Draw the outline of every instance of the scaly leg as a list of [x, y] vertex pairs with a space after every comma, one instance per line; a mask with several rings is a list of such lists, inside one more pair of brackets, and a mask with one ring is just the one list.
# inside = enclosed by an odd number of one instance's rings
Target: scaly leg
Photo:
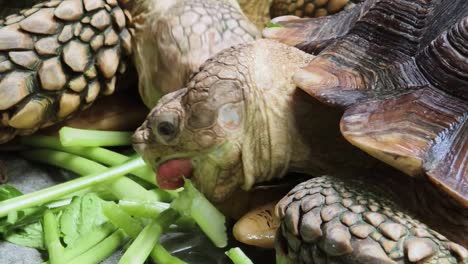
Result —
[[281, 226], [277, 234], [278, 250], [294, 263], [462, 263], [467, 260], [468, 254], [465, 248], [451, 241], [399, 209], [396, 205], [380, 193], [370, 189], [365, 183], [351, 180], [344, 181], [334, 177], [324, 176], [309, 180], [296, 186], [277, 206], [277, 213], [282, 221]]

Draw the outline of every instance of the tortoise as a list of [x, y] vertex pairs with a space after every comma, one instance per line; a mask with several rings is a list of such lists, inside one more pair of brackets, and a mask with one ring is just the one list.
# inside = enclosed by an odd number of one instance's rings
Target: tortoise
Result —
[[[222, 202], [239, 189], [249, 190], [257, 184], [281, 178], [291, 172], [307, 173], [311, 178], [293, 188], [274, 208], [280, 225], [276, 233], [277, 258], [285, 263], [467, 263], [468, 227], [468, 4], [463, 0], [367, 0], [352, 9], [328, 17], [299, 19], [284, 17], [272, 21], [283, 26], [265, 29], [262, 34], [267, 38], [234, 46], [219, 53], [204, 63], [183, 88], [162, 97], [133, 136], [134, 147], [155, 170], [158, 183], [162, 188], [173, 189], [182, 186], [184, 177], [190, 178], [212, 202]], [[271, 218], [272, 210], [263, 208], [259, 217]], [[246, 241], [258, 234], [242, 233]]]
[[[197, 70], [200, 64], [217, 52], [233, 45], [252, 41], [260, 36], [260, 30], [246, 18], [236, 0], [188, 0], [166, 1], [147, 0], [143, 1], [115, 0], [62, 0], [56, 1], [40, 2], [31, 7], [10, 15], [0, 22], [0, 143], [6, 142], [18, 135], [28, 135], [40, 129], [66, 120], [92, 105], [97, 98], [113, 94], [117, 86], [133, 87], [136, 81], [131, 76], [133, 66], [138, 74], [139, 94], [148, 108], [153, 107], [161, 96], [184, 85], [191, 73]], [[262, 0], [252, 7], [248, 1], [242, 1], [254, 21], [264, 21], [270, 4], [277, 4], [267, 0]], [[101, 108], [119, 108], [118, 118], [123, 120], [129, 107], [128, 96], [124, 95], [122, 99], [115, 101], [111, 99], [101, 104]], [[332, 12], [351, 6], [349, 1], [319, 1]], [[315, 1], [294, 3], [294, 8], [282, 5], [294, 13], [296, 9], [314, 5]], [[132, 129], [138, 127], [148, 110], [138, 110], [134, 115], [144, 113]], [[323, 11], [314, 13], [309, 11], [303, 15], [323, 15]], [[103, 120], [104, 111], [97, 111]], [[94, 111], [87, 116], [96, 115]], [[281, 5], [274, 9], [281, 10]]]

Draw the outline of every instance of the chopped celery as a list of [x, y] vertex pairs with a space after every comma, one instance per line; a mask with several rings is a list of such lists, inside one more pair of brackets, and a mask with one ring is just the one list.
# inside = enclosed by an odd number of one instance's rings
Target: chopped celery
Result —
[[[130, 159], [130, 157], [124, 155], [104, 148], [98, 147], [82, 147], [78, 146], [68, 147], [63, 146], [60, 141], [57, 137], [35, 135], [21, 138], [21, 142], [23, 145], [35, 147], [40, 148], [46, 148], [74, 154], [108, 166], [115, 166], [124, 163]], [[146, 168], [134, 171], [131, 173], [146, 181], [155, 185], [155, 179], [154, 174], [150, 168], [146, 166]]]
[[119, 207], [121, 208], [127, 213], [133, 216], [148, 218], [155, 218], [163, 211], [169, 208], [171, 204], [160, 202], [138, 202], [134, 201], [120, 200], [119, 203]]
[[156, 245], [151, 253], [151, 256], [155, 263], [160, 264], [182, 264], [186, 263], [178, 258], [171, 255], [162, 245], [158, 244], [156, 244]]
[[237, 248], [233, 248], [225, 252], [226, 255], [232, 260], [234, 264], [253, 264], [253, 263], [245, 254], [240, 248], [236, 247]]
[[[0, 201], [0, 218], [7, 216], [4, 221], [10, 220], [14, 222], [23, 215], [23, 211], [41, 207], [40, 213], [46, 210], [43, 219], [44, 230], [40, 230], [49, 253], [49, 263], [65, 262], [78, 263], [99, 263], [130, 239], [135, 239], [122, 257], [119, 263], [144, 263], [150, 255], [155, 263], [170, 264], [183, 264], [184, 262], [170, 254], [158, 242], [160, 236], [170, 225], [193, 226], [195, 221], [216, 246], [224, 248], [227, 244], [227, 236], [224, 217], [187, 179], [184, 190], [169, 192], [158, 189], [148, 190], [123, 175], [131, 173], [153, 184], [155, 179], [152, 171], [139, 156], [132, 159], [122, 154], [105, 149], [98, 146], [131, 146], [131, 132], [90, 131], [65, 127], [60, 130], [60, 142], [57, 138], [42, 136], [23, 137], [21, 144], [46, 149], [36, 149], [19, 153], [30, 160], [42, 162], [64, 168], [85, 176], [32, 193], [15, 197], [15, 193], [5, 188], [4, 195], [8, 200]], [[87, 202], [83, 200], [90, 191], [101, 191], [103, 187], [107, 189], [113, 194], [110, 199], [119, 201], [118, 205], [114, 202], [104, 202], [96, 196], [99, 201], [99, 207], [92, 199]], [[97, 214], [86, 220], [82, 216], [90, 216], [94, 210], [105, 213], [101, 219]], [[152, 185], [140, 182], [149, 189]], [[70, 199], [72, 195], [78, 195], [81, 197]], [[159, 202], [164, 201], [170, 202], [175, 199], [171, 204]], [[105, 166], [116, 166], [109, 169]]]
[[128, 235], [133, 238], [137, 236], [141, 232], [142, 228], [141, 223], [136, 220], [129, 215], [113, 202], [104, 202], [102, 206], [103, 211], [106, 216], [115, 226], [120, 227]]
[[29, 160], [43, 163], [52, 165], [66, 169], [76, 173], [80, 175], [86, 175], [106, 170], [106, 167], [96, 162], [86, 159], [82, 157], [64, 152], [45, 149], [36, 149], [34, 150], [23, 151], [19, 153], [19, 154]]
[[8, 213], [43, 204], [55, 200], [59, 199], [62, 197], [104, 182], [117, 179], [130, 172], [144, 167], [146, 166], [144, 162], [141, 158], [137, 158], [118, 166], [112, 167], [102, 172], [93, 174], [79, 178], [31, 193], [27, 194], [0, 202], [0, 218], [8, 215]]
[[89, 130], [79, 129], [68, 127], [62, 127], [59, 132], [61, 142], [63, 146], [76, 146], [87, 147], [110, 146], [128, 146], [132, 144], [131, 138], [132, 132], [109, 131]]
[[58, 223], [56, 218], [53, 212], [47, 209], [44, 214], [43, 220], [44, 240], [46, 246], [48, 250], [49, 256], [49, 263], [51, 264], [60, 263], [60, 261], [63, 256], [64, 248], [60, 241], [60, 233]]
[[[96, 162], [83, 158], [79, 156], [59, 151], [43, 149], [36, 149], [38, 150], [22, 151], [20, 154], [30, 160], [48, 164], [67, 169], [81, 175], [87, 175], [106, 171], [108, 168]], [[120, 199], [141, 200], [154, 200], [154, 195], [132, 180], [125, 177], [123, 177], [110, 183], [106, 188], [113, 194]]]
[[124, 232], [120, 229], [118, 229], [109, 236], [86, 252], [68, 261], [67, 260], [67, 264], [72, 264], [95, 263], [99, 263], [111, 255], [115, 251], [120, 247], [127, 241], [127, 237]]
[[[118, 207], [114, 202], [109, 202], [104, 205], [103, 209], [105, 214], [112, 223], [116, 226], [120, 228], [133, 239], [137, 238], [139, 234], [143, 229], [140, 224], [129, 215], [120, 208], [120, 204]], [[186, 263], [168, 253], [161, 245], [157, 244], [152, 250], [150, 254], [155, 263], [162, 264], [181, 264]]]
[[74, 242], [73, 246], [65, 248], [63, 259], [69, 260], [74, 258], [89, 250], [96, 245], [105, 239], [114, 232], [117, 230], [111, 223], [107, 223], [94, 230], [91, 235], [82, 236]]
[[179, 215], [175, 210], [169, 209], [162, 213], [154, 220], [149, 223], [140, 233], [124, 254], [120, 260], [118, 264], [137, 264], [144, 263], [157, 243], [163, 231], [169, 227], [179, 216]]
[[184, 190], [180, 192], [179, 197], [172, 202], [171, 207], [178, 211], [182, 215], [188, 216], [192, 217], [205, 234], [207, 235], [216, 246], [221, 248], [227, 246], [227, 235], [225, 223], [225, 216], [214, 207], [193, 185], [190, 180], [185, 180]]

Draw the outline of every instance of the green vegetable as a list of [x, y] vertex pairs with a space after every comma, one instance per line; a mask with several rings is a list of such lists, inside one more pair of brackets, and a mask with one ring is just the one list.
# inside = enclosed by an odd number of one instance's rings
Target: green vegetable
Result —
[[184, 264], [187, 263], [183, 261], [176, 257], [171, 255], [162, 245], [158, 244], [156, 244], [156, 245], [151, 253], [151, 256], [155, 263], [160, 264]]
[[269, 22], [268, 24], [267, 22], [266, 28], [272, 28], [285, 27], [282, 25], [277, 23]]
[[42, 226], [40, 222], [34, 222], [36, 223], [29, 224], [20, 228], [16, 229], [12, 228], [8, 229], [8, 230], [4, 236], [5, 240], [11, 243], [24, 246], [44, 250], [45, 248], [44, 242], [43, 231]]
[[233, 248], [225, 252], [226, 255], [232, 260], [234, 264], [253, 264], [253, 263], [245, 254], [240, 248], [236, 247], [237, 248]]
[[132, 134], [131, 132], [110, 131], [88, 130], [79, 129], [68, 127], [62, 127], [59, 132], [61, 142], [63, 146], [74, 146], [87, 147], [110, 146], [128, 146], [132, 144], [131, 138]]
[[144, 263], [148, 257], [155, 246], [164, 230], [165, 230], [179, 217], [178, 213], [174, 210], [168, 209], [160, 214], [157, 218], [149, 223], [140, 233], [124, 254], [120, 260], [118, 264], [135, 264]]
[[79, 178], [41, 190], [0, 202], [0, 218], [5, 216], [9, 213], [27, 208], [36, 206], [59, 199], [64, 196], [72, 194], [76, 192], [93, 186], [105, 182], [117, 179], [130, 172], [144, 167], [145, 165], [144, 161], [140, 158], [136, 158], [121, 165], [110, 168], [103, 172], [93, 174]]
[[[45, 249], [42, 229], [42, 225], [37, 221], [42, 217], [45, 207], [40, 207], [38, 208], [30, 208], [18, 211], [9, 212], [6, 219], [0, 220], [0, 234], [3, 238], [5, 240], [18, 245], [40, 249]], [[20, 196], [23, 194], [14, 187], [10, 185], [3, 185], [0, 189], [0, 201], [9, 199]]]
[[111, 223], [107, 223], [97, 228], [95, 228], [91, 234], [85, 236], [81, 236], [75, 241], [73, 245], [66, 248], [64, 254], [63, 259], [69, 260], [74, 258], [93, 248], [95, 246], [103, 241], [113, 233], [117, 230]]
[[63, 240], [67, 246], [71, 246], [82, 236], [92, 235], [95, 230], [103, 225], [108, 221], [102, 210], [102, 201], [95, 193], [90, 193], [80, 197], [73, 198], [72, 203], [64, 209], [60, 217], [60, 229], [63, 236]]
[[60, 263], [64, 253], [64, 248], [60, 241], [59, 227], [58, 226], [57, 220], [53, 212], [47, 209], [44, 214], [43, 220], [44, 240], [46, 246], [48, 250], [49, 256], [49, 263], [52, 264]]
[[119, 207], [121, 208], [127, 213], [133, 216], [148, 218], [155, 218], [163, 211], [169, 208], [171, 204], [160, 202], [138, 202], [134, 201], [120, 200], [119, 203]]
[[91, 249], [67, 262], [67, 264], [82, 264], [87, 263], [85, 264], [99, 263], [104, 260], [120, 247], [126, 242], [128, 237], [125, 234], [121, 229], [118, 229], [109, 236], [99, 243], [91, 248]]
[[[224, 216], [200, 193], [194, 188], [190, 181], [186, 181], [184, 190], [173, 191], [169, 192], [154, 188], [154, 173], [137, 154], [131, 159], [124, 155], [97, 146], [122, 146], [131, 144], [131, 133], [81, 130], [69, 128], [64, 128], [60, 131], [61, 141], [53, 137], [35, 136], [23, 138], [21, 144], [41, 148], [19, 153], [30, 160], [54, 165], [86, 176], [32, 193], [23, 195], [12, 186], [3, 186], [0, 190], [0, 233], [4, 238], [23, 245], [39, 248], [47, 248], [49, 253], [49, 263], [98, 263], [106, 258], [130, 239], [135, 239], [122, 257], [120, 263], [144, 263], [149, 255], [156, 263], [169, 264], [183, 264], [184, 262], [173, 256], [157, 242], [160, 237], [170, 226], [187, 227], [193, 228], [195, 221], [216, 246], [223, 247], [227, 245], [227, 237]], [[102, 190], [109, 191], [114, 195], [104, 198], [119, 201], [118, 205], [112, 201], [104, 201]], [[133, 174], [146, 181], [134, 181], [122, 175]], [[170, 204], [159, 201], [171, 202], [175, 198], [176, 200]], [[105, 165], [114, 167], [108, 169]]]
[[[44, 237], [53, 236], [58, 241], [62, 239], [67, 246], [60, 254], [60, 258], [61, 262], [79, 259], [90, 261], [85, 263], [97, 263], [111, 254], [118, 247], [124, 243], [127, 237], [110, 224], [107, 218], [102, 211], [105, 203], [95, 193], [90, 193], [80, 197], [74, 197], [71, 203], [63, 210], [58, 218], [61, 236], [59, 237], [49, 230], [44, 229]], [[48, 247], [50, 257], [49, 262], [53, 262], [53, 252], [54, 248]], [[95, 247], [103, 249], [96, 256]]]
[[1, 187], [0, 188], [0, 201], [6, 200], [12, 198], [22, 195], [22, 193], [13, 186], [6, 184]]
[[[133, 239], [136, 239], [140, 233], [143, 229], [139, 222], [134, 219], [123, 210], [119, 207], [121, 207], [119, 202], [119, 206], [112, 202], [105, 203], [103, 208], [105, 214], [114, 225], [120, 228]], [[157, 244], [152, 250], [150, 254], [155, 263], [162, 264], [181, 264], [186, 263], [173, 256], [164, 249], [161, 245]], [[143, 250], [147, 250], [147, 248], [143, 248]], [[128, 202], [131, 203], [138, 203], [136, 202]], [[166, 206], [169, 207], [169, 205]]]
[[[106, 171], [108, 168], [96, 162], [83, 158], [79, 156], [59, 151], [43, 149], [39, 149], [37, 150], [26, 151], [19, 153], [24, 157], [31, 160], [64, 168], [81, 175], [87, 175]], [[121, 199], [154, 200], [154, 195], [135, 182], [125, 177], [123, 177], [110, 183], [106, 188], [108, 190], [118, 198]]]
[[[124, 163], [130, 159], [124, 155], [104, 148], [98, 147], [82, 147], [78, 146], [68, 147], [63, 146], [58, 138], [54, 137], [34, 135], [35, 136], [30, 136], [21, 138], [21, 144], [38, 148], [45, 148], [59, 151], [77, 155], [102, 164], [109, 166], [115, 166]], [[144, 168], [145, 169], [136, 170], [131, 173], [146, 181], [155, 185], [155, 180], [154, 173], [149, 166]], [[82, 172], [77, 174], [83, 174]]]
[[214, 207], [193, 185], [190, 180], [185, 180], [184, 190], [180, 192], [179, 197], [172, 202], [171, 207], [178, 211], [182, 215], [192, 217], [205, 234], [207, 235], [216, 246], [221, 248], [227, 246], [227, 241], [228, 241], [225, 223], [225, 216]]
[[113, 202], [104, 202], [102, 208], [103, 212], [106, 216], [115, 226], [120, 228], [128, 235], [133, 238], [136, 238], [143, 228], [140, 222], [136, 220], [129, 215]]

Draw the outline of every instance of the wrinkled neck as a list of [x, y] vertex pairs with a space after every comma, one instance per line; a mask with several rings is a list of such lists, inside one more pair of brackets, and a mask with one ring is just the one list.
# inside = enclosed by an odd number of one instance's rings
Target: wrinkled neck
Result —
[[297, 129], [295, 125], [295, 114], [292, 110], [297, 89], [292, 79], [293, 74], [308, 63], [314, 57], [297, 49], [270, 41], [258, 40], [247, 53], [252, 55], [246, 57], [244, 62], [248, 71], [243, 75], [248, 79], [243, 82], [248, 84], [244, 93], [246, 104], [246, 115], [242, 155], [244, 170], [244, 189], [249, 189], [256, 183], [268, 181], [274, 178], [280, 178], [287, 172], [291, 165], [300, 160], [305, 160], [309, 153], [308, 148], [297, 135]]
[[250, 187], [255, 183], [265, 182], [275, 178], [280, 178], [287, 172], [294, 148], [293, 143], [294, 141], [287, 129], [291, 126], [287, 95], [284, 91], [274, 92], [270, 90], [255, 89], [250, 94], [250, 101], [248, 105], [248, 112], [246, 116], [249, 117], [248, 123], [249, 125], [245, 134], [246, 142], [242, 143], [249, 149], [247, 151], [243, 151], [243, 155], [252, 155], [251, 160], [254, 173], [248, 170], [248, 178], [246, 185]]
[[[250, 93], [251, 106], [246, 115], [251, 118], [248, 122], [250, 126], [246, 134], [244, 144], [249, 144], [249, 151], [253, 152], [253, 159], [257, 168], [255, 172], [255, 184], [284, 176], [288, 171], [304, 173], [317, 176], [330, 173], [344, 172], [361, 169], [374, 163], [374, 159], [347, 143], [340, 133], [339, 126], [341, 111], [324, 106], [318, 102], [314, 102], [307, 94], [294, 86], [283, 86], [278, 90], [273, 90], [275, 86], [270, 86], [269, 90], [257, 89]], [[243, 151], [243, 155], [249, 152]]]

